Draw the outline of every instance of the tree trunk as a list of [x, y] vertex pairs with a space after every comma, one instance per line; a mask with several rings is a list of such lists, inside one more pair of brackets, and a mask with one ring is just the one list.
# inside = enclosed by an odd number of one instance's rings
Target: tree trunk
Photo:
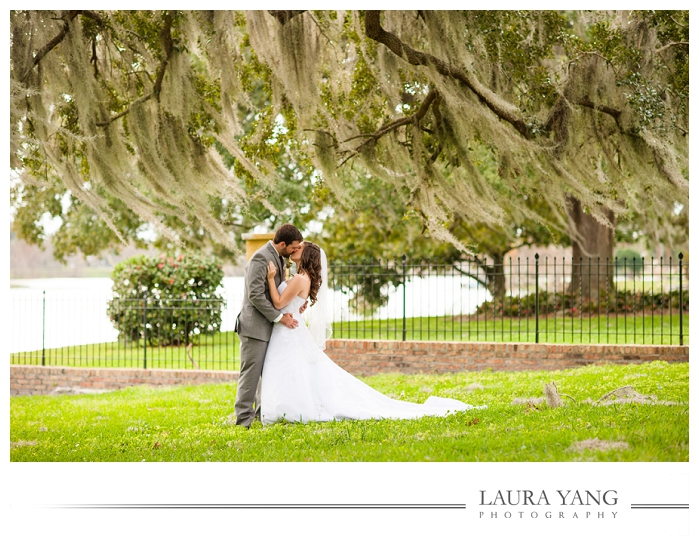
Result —
[[[609, 292], [613, 289], [614, 251], [614, 229], [600, 223], [593, 217], [585, 213], [579, 200], [571, 197], [568, 201], [567, 213], [569, 223], [575, 228], [570, 230], [573, 253], [572, 275], [569, 290], [575, 297], [590, 298], [596, 298], [601, 291]], [[614, 227], [616, 220], [614, 213], [607, 209], [606, 216]]]
[[504, 300], [505, 292], [504, 258], [504, 253], [492, 253], [493, 260], [492, 264], [480, 264], [485, 273], [487, 282], [487, 287], [493, 297], [493, 302], [501, 302]]

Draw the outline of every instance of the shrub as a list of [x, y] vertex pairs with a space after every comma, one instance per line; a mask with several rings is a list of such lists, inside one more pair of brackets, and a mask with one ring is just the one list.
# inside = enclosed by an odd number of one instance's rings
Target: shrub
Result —
[[644, 262], [641, 256], [636, 250], [626, 248], [628, 249], [620, 249], [616, 252], [615, 259], [615, 267], [617, 271], [616, 275], [624, 275], [628, 277], [633, 277], [638, 274], [643, 270], [643, 264]]
[[[644, 309], [646, 313], [655, 312], [661, 313], [668, 312], [677, 313], [679, 309], [679, 289], [664, 293], [621, 291], [612, 292], [609, 297], [605, 291], [601, 291], [598, 299], [592, 299], [568, 293], [550, 293], [546, 291], [539, 291], [539, 314], [543, 316], [562, 312], [566, 315], [573, 315], [581, 313], [603, 314], [610, 313], [639, 313]], [[526, 295], [513, 297], [507, 295], [502, 302], [487, 301], [477, 307], [475, 314], [481, 314], [510, 317], [524, 317], [534, 315], [536, 306], [536, 297], [534, 292]], [[683, 312], [689, 312], [689, 290], [683, 290]]]
[[134, 256], [118, 264], [112, 272], [114, 297], [108, 303], [107, 313], [122, 339], [131, 341], [144, 340], [150, 345], [177, 345], [191, 343], [197, 335], [219, 332], [221, 325], [221, 314], [224, 302], [216, 293], [223, 279], [222, 267], [218, 259], [191, 255], [168, 256], [163, 254], [158, 257], [150, 257], [143, 255]]

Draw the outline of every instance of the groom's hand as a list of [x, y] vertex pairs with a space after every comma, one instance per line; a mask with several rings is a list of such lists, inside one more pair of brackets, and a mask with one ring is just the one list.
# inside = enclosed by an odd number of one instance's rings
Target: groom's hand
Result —
[[305, 301], [303, 305], [299, 308], [299, 313], [302, 314], [304, 313], [307, 308], [308, 304], [308, 301]]
[[282, 317], [279, 322], [286, 326], [287, 327], [292, 329], [297, 327], [298, 325], [298, 321], [294, 319], [292, 314], [291, 313], [287, 313], [282, 316]]

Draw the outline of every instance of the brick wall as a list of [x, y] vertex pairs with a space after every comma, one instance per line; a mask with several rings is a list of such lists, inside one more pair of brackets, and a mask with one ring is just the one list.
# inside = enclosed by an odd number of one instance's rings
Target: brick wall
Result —
[[591, 364], [614, 363], [637, 363], [658, 360], [673, 362], [689, 362], [689, 346], [633, 345], [613, 345], [609, 344], [577, 345], [521, 343], [389, 341], [328, 340], [326, 353], [337, 363], [354, 375], [369, 375], [392, 372], [411, 373], [441, 373], [465, 371], [478, 371], [490, 369], [500, 371], [545, 370], [563, 369]]
[[[611, 345], [602, 344], [588, 345], [539, 344], [526, 343], [447, 342], [329, 340], [325, 352], [337, 363], [353, 375], [364, 376], [388, 372], [413, 373], [440, 373], [487, 370], [508, 371], [537, 370], [557, 370], [592, 364], [615, 363], [627, 364], [661, 360], [672, 362], [689, 362], [689, 346]], [[44, 394], [59, 391], [63, 388], [76, 388], [86, 390], [111, 390], [136, 385], [160, 386], [228, 382], [236, 381], [239, 373], [228, 371], [162, 370], [92, 368], [10, 365], [10, 395]]]
[[10, 365], [10, 383], [11, 395], [31, 395], [55, 393], [71, 388], [84, 391], [92, 391], [113, 390], [136, 385], [163, 386], [229, 382], [235, 382], [238, 377], [238, 372], [224, 371], [170, 370], [154, 369], [150, 370], [122, 368], [93, 368]]

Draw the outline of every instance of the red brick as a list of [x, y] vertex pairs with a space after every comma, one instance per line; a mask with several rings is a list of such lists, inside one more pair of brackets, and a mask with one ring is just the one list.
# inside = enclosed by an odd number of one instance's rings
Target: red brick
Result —
[[[330, 340], [326, 354], [341, 366], [353, 374], [362, 376], [391, 371], [410, 373], [424, 371], [429, 373], [492, 369], [509, 371], [538, 369], [545, 370], [565, 369], [589, 364], [618, 363], [627, 364], [657, 359], [677, 362], [689, 360], [689, 347], [600, 344], [594, 345], [533, 344], [527, 343], [394, 341]], [[237, 380], [237, 372], [224, 371], [116, 369], [89, 369], [85, 368], [24, 365], [10, 365], [11, 394], [47, 393], [57, 386], [81, 385], [85, 387], [94, 386], [109, 386], [115, 388], [138, 384], [163, 385], [216, 382], [232, 382]]]

